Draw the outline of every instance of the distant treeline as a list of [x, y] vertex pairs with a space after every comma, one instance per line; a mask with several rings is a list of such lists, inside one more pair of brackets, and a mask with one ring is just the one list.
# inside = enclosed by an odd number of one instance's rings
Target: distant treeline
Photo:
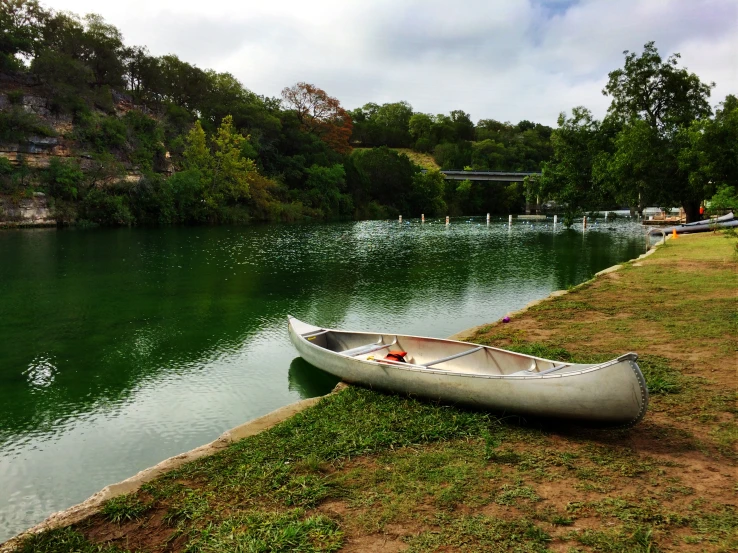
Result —
[[[435, 171], [425, 173], [406, 156], [391, 148], [404, 147], [431, 154], [442, 169], [512, 170], [535, 171], [552, 155], [551, 128], [525, 121], [515, 125], [487, 119], [474, 124], [468, 114], [458, 110], [446, 115], [417, 114], [408, 103], [370, 104], [349, 112], [323, 90], [304, 82], [285, 88], [280, 99], [261, 96], [244, 87], [232, 74], [201, 69], [172, 55], [151, 56], [145, 47], [125, 45], [120, 31], [97, 15], [80, 16], [46, 9], [34, 0], [0, 0], [0, 85], [7, 99], [0, 113], [0, 143], [22, 143], [35, 136], [56, 137], [73, 151], [68, 159], [54, 159], [48, 168], [32, 169], [20, 155], [16, 164], [0, 157], [0, 193], [17, 197], [43, 191], [50, 197], [59, 222], [79, 220], [102, 224], [180, 224], [311, 218], [385, 218], [402, 213], [408, 216], [519, 211], [525, 198], [521, 185], [448, 183]], [[46, 98], [48, 113], [33, 112], [23, 103], [26, 96]], [[71, 119], [71, 127], [58, 124]]]

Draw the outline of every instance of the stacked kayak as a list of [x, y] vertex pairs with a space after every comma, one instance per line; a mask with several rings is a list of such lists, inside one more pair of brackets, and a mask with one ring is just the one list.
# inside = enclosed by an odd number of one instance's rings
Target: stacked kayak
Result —
[[655, 232], [663, 232], [666, 234], [670, 234], [674, 232], [678, 234], [687, 234], [711, 231], [716, 229], [733, 228], [738, 228], [738, 220], [734, 219], [733, 211], [723, 216], [713, 219], [704, 220], [671, 227], [650, 230], [648, 234]]

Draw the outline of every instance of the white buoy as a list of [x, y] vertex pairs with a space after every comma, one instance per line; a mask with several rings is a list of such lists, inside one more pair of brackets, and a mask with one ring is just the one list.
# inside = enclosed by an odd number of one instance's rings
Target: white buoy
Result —
[[490, 222], [490, 213], [487, 213], [486, 220], [487, 224], [491, 223]]
[[557, 215], [554, 215], [554, 222], [553, 220], [554, 228], [557, 224]]
[[402, 215], [399, 215], [399, 223], [402, 223]]
[[421, 214], [421, 222], [423, 223], [425, 222], [425, 218], [424, 214]]
[[509, 216], [508, 223], [511, 227], [512, 223], [513, 217], [511, 214]]

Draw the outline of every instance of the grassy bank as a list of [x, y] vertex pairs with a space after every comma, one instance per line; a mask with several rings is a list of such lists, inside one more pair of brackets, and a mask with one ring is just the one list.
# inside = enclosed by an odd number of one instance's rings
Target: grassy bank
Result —
[[638, 351], [651, 393], [650, 410], [641, 424], [631, 429], [599, 430], [504, 418], [349, 387], [266, 432], [239, 442], [213, 456], [189, 464], [145, 486], [136, 493], [110, 500], [99, 514], [79, 524], [25, 539], [21, 551], [57, 552], [130, 551], [214, 552], [219, 551], [602, 551], [729, 551], [738, 547], [736, 507], [736, 294], [738, 279], [731, 241], [713, 234], [672, 240], [651, 256], [533, 308], [506, 324], [479, 328], [473, 340], [539, 355], [581, 361], [604, 359], [631, 350]]

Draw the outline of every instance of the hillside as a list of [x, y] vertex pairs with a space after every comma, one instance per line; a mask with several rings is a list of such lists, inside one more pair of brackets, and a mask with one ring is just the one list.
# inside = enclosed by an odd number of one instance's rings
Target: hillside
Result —
[[422, 173], [421, 168], [461, 169], [467, 166], [480, 170], [536, 170], [551, 156], [550, 128], [527, 121], [515, 124], [486, 119], [475, 124], [462, 109], [436, 115], [415, 112], [407, 102], [371, 104], [349, 111], [338, 100], [313, 84], [302, 82], [283, 88], [280, 98], [262, 96], [249, 89], [230, 73], [200, 68], [173, 55], [152, 56], [145, 47], [125, 45], [121, 31], [96, 14], [80, 15], [48, 9], [33, 0], [18, 0], [4, 6], [0, 19], [4, 39], [0, 62], [0, 221], [103, 225], [215, 224], [265, 220], [388, 218], [404, 212], [439, 215], [518, 212], [524, 203], [522, 189], [490, 184], [461, 189], [445, 185], [439, 176]]

